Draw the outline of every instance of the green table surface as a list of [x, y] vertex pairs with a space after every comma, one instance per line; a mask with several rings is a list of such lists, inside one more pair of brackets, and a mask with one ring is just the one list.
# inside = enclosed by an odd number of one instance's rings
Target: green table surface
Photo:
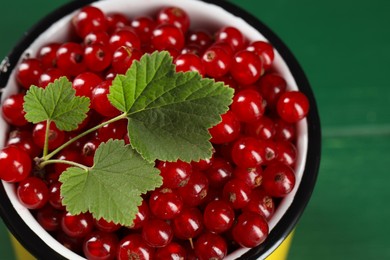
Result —
[[[290, 1], [282, 0], [263, 1], [247, 0], [230, 0], [256, 16], [266, 24], [282, 39], [295, 55], [309, 78], [318, 102], [323, 131], [322, 159], [318, 181], [312, 198], [297, 227], [288, 259], [390, 259], [390, 209], [388, 202], [390, 195], [389, 149], [390, 145], [390, 84], [388, 79], [390, 72], [390, 0], [333, 0], [323, 1], [301, 0]], [[29, 1], [28, 0], [1, 2], [0, 7], [0, 57], [4, 57], [25, 31], [45, 15], [67, 1], [63, 0], [52, 1], [46, 0]], [[0, 221], [0, 259], [14, 259], [7, 235], [6, 229]]]

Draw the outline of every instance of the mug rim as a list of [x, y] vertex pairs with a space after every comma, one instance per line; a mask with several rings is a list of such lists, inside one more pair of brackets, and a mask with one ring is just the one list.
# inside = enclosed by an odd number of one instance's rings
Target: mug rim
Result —
[[[197, 0], [220, 6], [228, 12], [241, 18], [246, 22], [264, 35], [267, 39], [279, 53], [290, 70], [293, 77], [299, 87], [299, 90], [305, 94], [309, 100], [310, 106], [309, 112], [306, 118], [308, 129], [308, 142], [306, 160], [302, 179], [294, 198], [293, 202], [273, 229], [269, 234], [265, 242], [258, 246], [249, 250], [237, 259], [253, 259], [264, 258], [270, 255], [283, 241], [295, 227], [310, 199], [315, 186], [319, 170], [321, 151], [321, 135], [320, 120], [316, 103], [312, 89], [306, 76], [300, 65], [290, 50], [284, 43], [272, 30], [256, 17], [240, 7], [223, 0]], [[8, 81], [12, 71], [28, 46], [41, 34], [54, 23], [63, 17], [86, 5], [96, 2], [96, 0], [74, 0], [59, 7], [40, 20], [29, 30], [25, 33], [21, 39], [4, 59], [2, 65], [4, 66], [0, 72], [0, 89], [4, 88]], [[24, 247], [32, 254], [42, 259], [67, 259], [51, 248], [32, 231], [20, 217], [12, 205], [4, 189], [3, 183], [0, 186], [0, 214], [5, 224], [11, 232]], [[0, 99], [2, 93], [0, 90]]]

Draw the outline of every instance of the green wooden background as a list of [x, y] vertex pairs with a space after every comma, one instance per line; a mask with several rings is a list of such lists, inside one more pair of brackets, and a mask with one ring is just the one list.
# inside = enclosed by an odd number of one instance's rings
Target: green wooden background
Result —
[[[290, 48], [301, 64], [311, 83], [318, 102], [323, 129], [323, 153], [318, 183], [312, 198], [298, 225], [289, 256], [290, 260], [323, 259], [390, 259], [390, 209], [388, 201], [390, 197], [390, 108], [390, 16], [390, 0], [331, 0], [323, 1], [301, 0], [245, 0], [230, 0], [238, 5], [246, 9], [268, 25]], [[17, 1], [3, 1], [0, 5], [0, 57], [4, 57], [25, 31], [46, 14], [67, 1], [36, 0], [32, 1], [21, 0]], [[14, 259], [7, 237], [6, 230], [0, 220], [0, 259], [9, 260]]]

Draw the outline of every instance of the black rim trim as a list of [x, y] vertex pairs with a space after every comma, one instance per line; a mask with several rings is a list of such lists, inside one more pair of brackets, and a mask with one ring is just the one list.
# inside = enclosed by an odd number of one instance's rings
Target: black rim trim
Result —
[[[321, 149], [321, 138], [320, 121], [317, 107], [314, 96], [309, 83], [301, 67], [296, 59], [286, 45], [264, 24], [251, 14], [241, 8], [226, 1], [220, 0], [201, 0], [208, 3], [219, 5], [227, 11], [242, 18], [249, 24], [261, 32], [272, 44], [278, 51], [285, 61], [294, 77], [300, 90], [308, 97], [310, 104], [310, 110], [307, 117], [308, 125], [308, 137], [309, 141], [305, 169], [301, 183], [294, 200], [290, 207], [275, 227], [270, 233], [266, 241], [260, 246], [250, 250], [238, 259], [256, 259], [260, 256], [264, 258], [271, 254], [283, 241], [290, 233], [297, 223], [309, 201], [315, 185], [319, 169]], [[32, 231], [22, 220], [12, 205], [5, 192], [3, 185], [0, 185], [0, 212], [3, 219], [8, 228], [15, 237], [31, 254], [40, 259], [65, 259], [53, 250]], [[95, 2], [94, 0], [75, 0], [57, 9], [41, 20], [27, 32], [17, 45], [15, 46], [7, 57], [9, 63], [7, 72], [0, 72], [0, 88], [4, 88], [8, 80], [12, 70], [27, 47], [44, 31], [61, 17], [68, 14], [85, 5]]]

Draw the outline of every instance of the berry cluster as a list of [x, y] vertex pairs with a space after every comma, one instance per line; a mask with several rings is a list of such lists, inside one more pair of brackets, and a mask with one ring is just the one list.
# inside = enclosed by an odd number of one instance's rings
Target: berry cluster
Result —
[[[16, 69], [16, 79], [21, 88], [20, 92], [5, 99], [1, 107], [3, 118], [12, 126], [6, 146], [0, 152], [0, 179], [16, 183], [16, 192], [20, 201], [26, 208], [31, 209], [38, 222], [65, 246], [90, 259], [221, 259], [239, 246], [254, 247], [262, 243], [269, 233], [267, 221], [273, 216], [277, 202], [291, 192], [295, 184], [294, 167], [297, 155], [296, 142], [296, 123], [306, 116], [309, 107], [307, 98], [300, 91], [289, 91], [285, 80], [273, 71], [274, 49], [269, 43], [262, 41], [249, 42], [239, 30], [230, 26], [223, 27], [216, 32], [210, 32], [205, 29], [190, 28], [190, 19], [185, 11], [177, 7], [165, 7], [153, 16], [139, 16], [131, 19], [119, 13], [106, 14], [96, 7], [88, 6], [81, 9], [72, 19], [72, 26], [77, 37], [66, 43], [49, 43], [41, 47], [36, 56], [25, 58]], [[214, 148], [213, 158], [196, 162], [155, 162], [163, 178], [163, 186], [146, 195], [132, 226], [126, 227], [99, 219], [93, 219], [89, 213], [73, 216], [67, 212], [61, 201], [59, 175], [70, 166], [63, 164], [48, 165], [41, 171], [34, 170], [33, 159], [41, 155], [44, 147], [46, 128], [46, 123], [29, 124], [24, 117], [23, 96], [32, 84], [44, 88], [62, 75], [71, 80], [77, 96], [88, 96], [91, 100], [91, 110], [87, 118], [74, 132], [62, 132], [52, 123], [49, 128], [49, 150], [53, 150], [88, 127], [102, 122], [119, 114], [118, 110], [112, 106], [107, 98], [114, 75], [125, 73], [134, 60], [139, 60], [142, 55], [156, 50], [169, 52], [173, 58], [177, 71], [196, 71], [205, 77], [211, 77], [235, 89], [235, 95], [229, 111], [223, 115], [220, 123], [209, 130]], [[129, 144], [126, 119], [106, 125], [62, 150], [57, 156], [58, 160], [67, 160], [91, 166], [94, 153], [100, 143], [112, 139], [123, 139]]]

